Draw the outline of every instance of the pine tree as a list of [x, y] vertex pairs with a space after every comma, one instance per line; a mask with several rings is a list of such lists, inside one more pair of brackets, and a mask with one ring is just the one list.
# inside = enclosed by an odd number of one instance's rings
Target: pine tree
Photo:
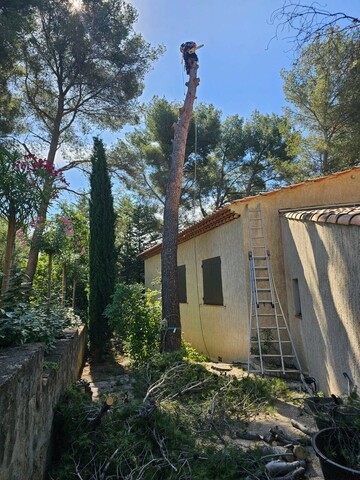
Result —
[[196, 46], [195, 42], [186, 42], [193, 44], [192, 53], [189, 59], [184, 55], [186, 70], [189, 75], [189, 80], [186, 84], [188, 88], [183, 107], [180, 110], [180, 116], [174, 127], [173, 149], [170, 160], [170, 166], [165, 198], [163, 236], [161, 259], [162, 293], [162, 316], [165, 321], [164, 329], [162, 333], [162, 351], [171, 352], [181, 348], [181, 326], [177, 276], [177, 253], [180, 197], [187, 137], [193, 110], [197, 87], [200, 81], [197, 77], [198, 64], [195, 52]]
[[90, 351], [94, 360], [99, 360], [107, 350], [110, 337], [110, 331], [106, 319], [103, 314], [105, 308], [110, 302], [114, 290], [116, 269], [115, 230], [115, 217], [110, 179], [107, 167], [105, 151], [101, 140], [95, 137], [93, 154], [91, 158], [92, 166], [90, 181], [90, 229], [89, 252], [89, 329]]

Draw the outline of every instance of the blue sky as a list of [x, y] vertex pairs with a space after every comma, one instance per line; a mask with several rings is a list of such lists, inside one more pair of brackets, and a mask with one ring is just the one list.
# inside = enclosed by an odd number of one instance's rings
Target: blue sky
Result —
[[[291, 32], [283, 32], [279, 38], [274, 38], [276, 31], [276, 24], [270, 24], [271, 13], [283, 5], [284, 0], [131, 0], [139, 15], [135, 28], [150, 43], [155, 46], [163, 43], [167, 50], [153, 66], [153, 70], [146, 75], [144, 92], [140, 100], [147, 103], [155, 94], [170, 101], [182, 101], [184, 96], [186, 76], [181, 63], [180, 44], [191, 40], [204, 45], [198, 52], [200, 85], [197, 91], [197, 102], [211, 103], [223, 112], [224, 117], [235, 113], [247, 119], [256, 108], [262, 113], [281, 113], [285, 104], [280, 73], [281, 68], [290, 69], [294, 59], [294, 45], [285, 38], [291, 36]], [[332, 12], [342, 11], [354, 16], [360, 16], [360, 0], [318, 0], [318, 5]], [[124, 134], [111, 134], [100, 131], [96, 132], [109, 146]], [[311, 4], [313, 0], [302, 0], [302, 3]], [[71, 175], [76, 180], [77, 175], [74, 171]]]
[[[169, 100], [182, 100], [184, 96], [184, 85], [179, 47], [182, 42], [192, 40], [199, 44], [206, 44], [198, 52], [200, 85], [198, 89], [198, 101], [212, 103], [226, 115], [237, 113], [248, 118], [256, 108], [262, 113], [281, 112], [285, 102], [282, 91], [281, 68], [290, 68], [294, 58], [293, 45], [284, 38], [270, 40], [275, 36], [276, 25], [270, 25], [270, 18], [273, 11], [283, 5], [284, 0], [134, 0], [131, 2], [138, 11], [139, 18], [135, 28], [153, 45], [164, 44], [168, 51], [155, 63], [153, 71], [147, 75], [143, 100], [148, 101], [155, 95], [163, 96]], [[318, 0], [317, 4], [332, 12], [341, 11], [354, 15], [360, 15], [360, 0]], [[311, 4], [313, 0], [301, 0], [305, 4]], [[289, 32], [283, 32], [282, 37], [290, 36]]]

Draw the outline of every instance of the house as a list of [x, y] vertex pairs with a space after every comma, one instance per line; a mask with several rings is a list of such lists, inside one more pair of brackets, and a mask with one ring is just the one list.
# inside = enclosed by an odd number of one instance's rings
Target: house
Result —
[[[360, 211], [360, 166], [348, 170], [235, 201], [179, 233], [178, 256], [179, 292], [182, 329], [185, 337], [197, 350], [206, 354], [213, 360], [228, 362], [247, 362], [249, 350], [249, 319], [251, 315], [251, 292], [248, 253], [250, 249], [248, 221], [248, 210], [261, 207], [266, 246], [270, 253], [271, 268], [280, 303], [285, 314], [302, 370], [315, 378], [319, 389], [327, 393], [340, 394], [347, 390], [348, 382], [343, 372], [360, 385]], [[145, 283], [150, 286], [152, 280], [161, 274], [161, 243], [142, 253], [145, 264]]]

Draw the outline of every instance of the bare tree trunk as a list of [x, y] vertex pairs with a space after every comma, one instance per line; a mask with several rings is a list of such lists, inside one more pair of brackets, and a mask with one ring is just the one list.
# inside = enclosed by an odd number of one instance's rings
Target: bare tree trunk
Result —
[[[34, 230], [28, 257], [28, 260], [25, 273], [27, 277], [30, 287], [31, 288], [37, 267], [39, 252], [39, 242], [46, 220], [47, 212], [50, 202], [53, 183], [49, 178], [44, 185], [44, 196], [39, 209], [37, 223]], [[54, 163], [57, 150], [59, 145], [61, 121], [63, 114], [63, 100], [59, 99], [58, 111], [51, 137], [51, 140], [47, 160], [52, 166]]]
[[16, 219], [15, 210], [10, 203], [8, 222], [6, 243], [4, 259], [3, 268], [3, 274], [1, 290], [1, 294], [4, 295], [9, 287], [11, 272], [13, 261], [13, 257], [15, 241], [16, 233]]
[[52, 271], [53, 259], [53, 255], [54, 254], [50, 253], [48, 255], [48, 273], [47, 298], [49, 302], [51, 300], [52, 284]]
[[72, 295], [72, 309], [75, 309], [76, 297], [76, 291], [77, 283], [76, 278], [73, 278]]
[[193, 106], [196, 96], [196, 90], [200, 80], [196, 77], [198, 66], [196, 61], [192, 61], [189, 73], [189, 82], [186, 84], [188, 88], [183, 107], [180, 110], [180, 117], [178, 121], [174, 126], [174, 131], [173, 151], [170, 161], [170, 170], [167, 185], [164, 212], [164, 220], [161, 265], [162, 275], [162, 314], [164, 321], [162, 340], [162, 351], [168, 352], [176, 350], [181, 347], [181, 329], [180, 312], [178, 296], [177, 260], [178, 226], [178, 218], [185, 151], [188, 132], [193, 110]]
[[62, 267], [62, 288], [61, 303], [62, 307], [65, 307], [66, 295], [66, 266], [63, 262]]

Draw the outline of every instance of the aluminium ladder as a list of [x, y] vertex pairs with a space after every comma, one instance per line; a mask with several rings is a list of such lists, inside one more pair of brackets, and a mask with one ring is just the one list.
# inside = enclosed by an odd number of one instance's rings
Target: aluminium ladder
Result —
[[280, 374], [293, 373], [301, 374], [300, 365], [282, 307], [281, 307], [271, 271], [270, 254], [267, 248], [261, 209], [259, 204], [255, 209], [248, 208], [248, 226], [250, 246], [249, 257], [249, 264], [251, 295], [250, 309], [249, 330], [248, 371], [255, 373], [276, 375]]

